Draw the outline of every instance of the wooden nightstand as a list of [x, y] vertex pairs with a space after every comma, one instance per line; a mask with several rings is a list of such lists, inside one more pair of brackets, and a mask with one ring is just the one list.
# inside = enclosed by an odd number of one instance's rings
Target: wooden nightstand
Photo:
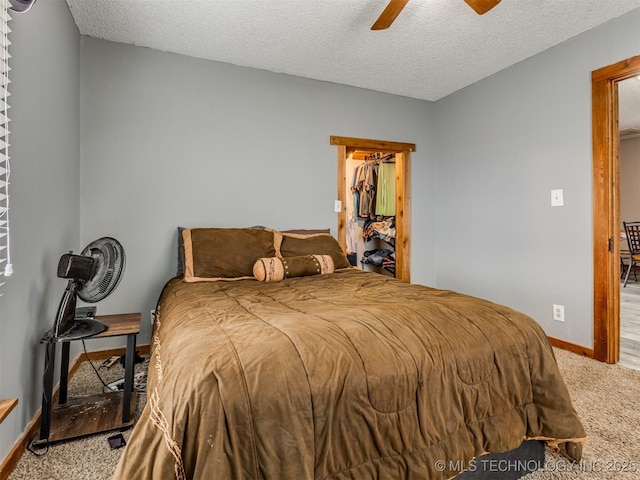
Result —
[[18, 402], [17, 397], [12, 399], [8, 399], [0, 400], [0, 424], [11, 411], [16, 406]]
[[[126, 335], [127, 339], [125, 358], [124, 390], [68, 399], [67, 398], [70, 342], [75, 340], [46, 342], [45, 366], [40, 433], [33, 443], [34, 446], [43, 446], [49, 443], [117, 429], [125, 429], [133, 425], [132, 413], [136, 406], [137, 393], [133, 387], [134, 368], [135, 364], [136, 336], [140, 332], [141, 313], [98, 316], [94, 318], [107, 325], [107, 331], [85, 338], [87, 340]], [[58, 403], [53, 405], [52, 397], [56, 343], [62, 343], [62, 352]]]

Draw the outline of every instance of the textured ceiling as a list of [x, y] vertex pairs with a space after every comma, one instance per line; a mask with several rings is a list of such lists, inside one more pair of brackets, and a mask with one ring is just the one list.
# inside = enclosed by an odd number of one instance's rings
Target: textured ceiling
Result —
[[533, 55], [640, 6], [640, 0], [504, 0], [486, 15], [479, 16], [462, 0], [411, 0], [388, 30], [371, 31], [370, 27], [387, 4], [389, 0], [66, 0], [81, 34], [98, 38], [229, 63], [434, 101]]

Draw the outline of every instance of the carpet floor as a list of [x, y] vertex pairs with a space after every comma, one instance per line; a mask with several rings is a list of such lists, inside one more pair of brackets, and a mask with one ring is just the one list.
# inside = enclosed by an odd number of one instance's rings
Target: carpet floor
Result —
[[[74, 440], [53, 444], [46, 448], [33, 448], [34, 453], [26, 450], [8, 480], [106, 480], [111, 478], [123, 449], [111, 450], [107, 438], [120, 432], [116, 430], [109, 432], [93, 435]], [[96, 376], [88, 361], [84, 361], [70, 380], [68, 386], [68, 398], [102, 393], [103, 386]], [[120, 363], [116, 363], [110, 370], [98, 370], [106, 384], [124, 377], [124, 369]], [[138, 417], [146, 401], [146, 393], [138, 391], [136, 418]], [[135, 366], [135, 373], [148, 370], [148, 358], [143, 362]], [[125, 440], [129, 440], [132, 428], [122, 432]], [[100, 362], [94, 362], [95, 367], [99, 368]]]
[[[640, 372], [617, 365], [608, 365], [561, 350], [555, 349], [557, 359], [576, 409], [582, 420], [588, 435], [588, 443], [584, 448], [583, 461], [577, 464], [572, 464], [547, 448], [543, 468], [522, 478], [526, 480], [605, 480], [609, 478], [619, 480], [637, 480], [640, 476], [640, 383]], [[111, 478], [122, 450], [111, 450], [107, 442], [108, 433], [94, 435], [81, 439], [53, 445], [45, 455], [38, 456], [26, 451], [10, 476], [8, 480], [107, 480]], [[69, 383], [69, 396], [101, 392], [102, 387], [87, 362], [83, 363]], [[118, 364], [105, 376], [107, 381], [122, 377], [122, 369]], [[137, 413], [138, 415], [147, 397], [140, 393]], [[137, 370], [144, 369], [147, 363], [136, 366]], [[124, 433], [125, 440], [129, 438], [131, 429]]]

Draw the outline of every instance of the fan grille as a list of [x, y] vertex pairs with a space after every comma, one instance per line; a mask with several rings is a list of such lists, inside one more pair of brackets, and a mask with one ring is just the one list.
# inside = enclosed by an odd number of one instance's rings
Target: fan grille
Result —
[[120, 281], [125, 265], [125, 253], [123, 247], [116, 239], [109, 237], [104, 237], [90, 243], [82, 252], [81, 255], [89, 256], [94, 259], [96, 267], [91, 279], [81, 284], [78, 289], [78, 297], [82, 300], [88, 303], [94, 303], [100, 301], [112, 292], [116, 288]]

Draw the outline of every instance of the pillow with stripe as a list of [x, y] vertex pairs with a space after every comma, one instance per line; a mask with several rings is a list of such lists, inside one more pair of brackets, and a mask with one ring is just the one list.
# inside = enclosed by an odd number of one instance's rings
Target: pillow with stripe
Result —
[[274, 282], [289, 278], [334, 273], [334, 266], [332, 257], [328, 255], [306, 255], [302, 256], [288, 257], [281, 258], [277, 257], [261, 258], [256, 261], [253, 267], [253, 275], [257, 280], [267, 282]]
[[257, 259], [275, 256], [278, 250], [276, 242], [280, 237], [276, 237], [274, 230], [268, 229], [242, 228], [186, 228], [181, 231], [183, 241], [184, 253], [184, 281], [191, 282], [226, 280], [233, 280], [253, 278], [253, 266]]

